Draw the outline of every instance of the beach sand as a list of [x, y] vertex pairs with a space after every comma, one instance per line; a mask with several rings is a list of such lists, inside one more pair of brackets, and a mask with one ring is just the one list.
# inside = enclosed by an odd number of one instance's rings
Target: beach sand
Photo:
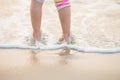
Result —
[[[0, 80], [120, 80], [120, 55], [119, 53], [111, 54], [105, 53], [107, 54], [89, 53], [83, 53], [71, 50], [69, 55], [60, 55], [63, 51], [64, 50], [44, 51], [23, 50], [11, 49], [13, 50], [7, 49], [0, 49]], [[72, 7], [71, 5], [72, 13], [72, 33], [76, 39], [76, 43], [75, 45], [81, 46], [85, 48], [87, 47], [108, 48], [119, 48], [120, 46], [120, 1], [118, 0], [75, 0], [77, 1], [71, 0], [72, 2]], [[0, 44], [10, 43], [13, 44], [21, 44], [19, 45], [25, 44], [25, 42], [24, 38], [29, 35], [31, 34], [32, 29], [30, 21], [30, 16], [29, 11], [30, 1], [28, 0], [11, 0], [13, 1], [5, 0], [0, 0], [0, 8], [1, 6], [0, 13]], [[46, 1], [43, 7], [43, 15], [42, 28], [44, 32], [44, 33], [48, 35], [46, 39], [49, 41], [53, 41], [53, 42], [58, 39], [61, 35], [61, 29], [56, 9], [54, 5], [51, 0], [46, 0]]]
[[59, 53], [61, 51], [47, 51], [36, 53], [34, 51], [30, 51], [12, 50], [1, 50], [0, 59], [0, 79], [3, 80], [41, 80], [119, 80], [120, 78], [119, 76], [120, 72], [120, 54], [102, 54], [90, 53], [92, 54], [86, 53], [80, 53], [72, 51], [71, 54], [71, 55], [64, 56], [60, 56]]

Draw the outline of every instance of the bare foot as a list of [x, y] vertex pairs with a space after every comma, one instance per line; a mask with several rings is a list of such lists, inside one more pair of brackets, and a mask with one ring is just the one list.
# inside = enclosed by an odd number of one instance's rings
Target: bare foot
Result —
[[39, 40], [36, 40], [32, 37], [34, 36], [29, 35], [31, 36], [26, 37], [26, 43], [30, 46], [42, 46], [46, 45], [45, 39], [44, 38]]
[[69, 41], [65, 41], [65, 40], [63, 36], [60, 38], [59, 37], [58, 44], [63, 44], [61, 43], [67, 42], [69, 44], [74, 44], [75, 42], [74, 38], [72, 37], [74, 36], [69, 36], [71, 37], [67, 40]]

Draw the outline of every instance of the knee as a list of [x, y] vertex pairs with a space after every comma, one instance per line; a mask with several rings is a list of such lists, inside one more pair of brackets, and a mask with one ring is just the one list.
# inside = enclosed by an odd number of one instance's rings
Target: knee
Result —
[[56, 6], [58, 10], [62, 9], [62, 8], [70, 6], [70, 1], [68, 0], [54, 0]]
[[31, 3], [31, 8], [30, 6], [31, 11], [35, 11], [42, 8], [43, 4], [42, 0], [33, 0]]

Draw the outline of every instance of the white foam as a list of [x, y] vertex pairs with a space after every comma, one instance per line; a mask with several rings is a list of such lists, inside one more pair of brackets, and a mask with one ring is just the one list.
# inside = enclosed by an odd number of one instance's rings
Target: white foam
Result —
[[[9, 34], [10, 35], [15, 34], [20, 37], [18, 37], [15, 41], [14, 39], [14, 42], [9, 42], [12, 44], [17, 44], [13, 46], [11, 45], [8, 46], [6, 45], [0, 47], [6, 47], [4, 48], [8, 47], [10, 48], [14, 47], [18, 47], [17, 45], [19, 44], [23, 44], [24, 42], [24, 37], [29, 35], [30, 32], [31, 34], [31, 28], [30, 30], [31, 25], [28, 21], [22, 22], [22, 18], [24, 18], [29, 12], [28, 13], [29, 9], [28, 11], [29, 8], [28, 8], [30, 4], [30, 1], [28, 0], [18, 0], [18, 1], [20, 4], [20, 6], [17, 6], [13, 8], [16, 12], [9, 17], [6, 18], [0, 21], [0, 28], [3, 28], [1, 29], [5, 31], [0, 31], [0, 39], [1, 39], [0, 41], [4, 41], [4, 37]], [[75, 38], [77, 42], [81, 43], [79, 44], [75, 44], [74, 49], [76, 49], [80, 50], [81, 49], [77, 47], [80, 46], [85, 48], [90, 47], [89, 43], [85, 40], [85, 37], [88, 33], [88, 28], [90, 27], [92, 27], [85, 22], [88, 20], [88, 19], [96, 16], [96, 13], [100, 12], [98, 11], [112, 10], [119, 9], [120, 7], [120, 5], [114, 4], [116, 3], [111, 2], [108, 0], [106, 1], [92, 2], [90, 4], [86, 4], [84, 5], [83, 3], [83, 7], [88, 7], [90, 11], [91, 12], [85, 13], [74, 13], [76, 14], [72, 16], [72, 19], [76, 19], [74, 18], [79, 17], [85, 16], [81, 23], [82, 24], [82, 28], [80, 30], [82, 31], [81, 34], [76, 34], [76, 38]], [[57, 35], [55, 34], [54, 34], [47, 30], [47, 27], [44, 27], [43, 30], [47, 35], [46, 39], [47, 39], [48, 46], [44, 47], [45, 48], [49, 48], [49, 50], [53, 44], [54, 47], [51, 48], [55, 48], [54, 49], [59, 45], [56, 45], [54, 44], [56, 40], [55, 38], [54, 40], [54, 35]], [[54, 21], [55, 21], [54, 17], [53, 19], [49, 19], [43, 20], [43, 26], [49, 26], [50, 23]], [[94, 7], [98, 6], [102, 6], [100, 5], [105, 5], [109, 6], [104, 9], [100, 9], [102, 8], [97, 9]], [[54, 12], [54, 10], [52, 6], [52, 10], [47, 11], [56, 16], [57, 16], [56, 12]], [[113, 38], [109, 38], [111, 37], [105, 34], [106, 38], [110, 39], [114, 39]], [[10, 25], [12, 24], [14, 23], [17, 25], [14, 27]], [[104, 33], [105, 30], [101, 28], [101, 29]], [[87, 49], [86, 51], [91, 49], [92, 50], [91, 48]], [[24, 49], [25, 47], [26, 46], [22, 46]], [[74, 24], [73, 27], [76, 27]], [[18, 48], [21, 48], [21, 45], [20, 47]], [[26, 20], [28, 20], [27, 18]], [[113, 42], [115, 42], [114, 40]], [[17, 31], [19, 32], [16, 32]]]
[[29, 46], [21, 45], [17, 45], [13, 44], [15, 45], [11, 44], [2, 44], [4, 45], [0, 45], [0, 49], [25, 49], [30, 50], [28, 49], [35, 50], [55, 50], [67, 48], [80, 52], [89, 53], [105, 53], [109, 54], [114, 53], [120, 53], [120, 48], [110, 48], [106, 49], [98, 48], [90, 47], [84, 48], [79, 46], [71, 45], [62, 45], [48, 46], [36, 46], [38, 47], [34, 46]]

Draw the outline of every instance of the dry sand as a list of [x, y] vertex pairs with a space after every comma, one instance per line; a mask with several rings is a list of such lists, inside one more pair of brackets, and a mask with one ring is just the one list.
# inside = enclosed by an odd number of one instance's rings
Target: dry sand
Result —
[[[86, 53], [82, 53], [74, 51], [70, 51], [70, 55], [65, 55], [63, 56], [59, 54], [62, 53], [62, 50], [48, 51], [41, 51], [19, 50], [6, 50], [0, 49], [0, 80], [120, 80], [120, 54], [108, 54]], [[72, 31], [76, 38], [76, 45], [79, 45], [83, 47], [88, 47], [90, 46], [102, 48], [113, 48], [120, 47], [120, 1], [118, 0], [75, 0], [77, 1], [71, 0], [72, 2]], [[29, 13], [29, 7], [30, 1], [28, 0], [11, 0], [13, 1], [5, 0], [0, 0], [0, 44], [6, 43], [19, 44], [23, 44], [24, 42], [24, 37], [28, 35], [31, 31], [31, 27]], [[49, 0], [46, 0], [46, 2], [43, 9], [43, 21], [42, 25], [44, 30], [46, 34], [49, 34], [48, 40], [59, 39], [57, 38], [61, 35], [60, 26], [56, 10], [53, 3]]]

